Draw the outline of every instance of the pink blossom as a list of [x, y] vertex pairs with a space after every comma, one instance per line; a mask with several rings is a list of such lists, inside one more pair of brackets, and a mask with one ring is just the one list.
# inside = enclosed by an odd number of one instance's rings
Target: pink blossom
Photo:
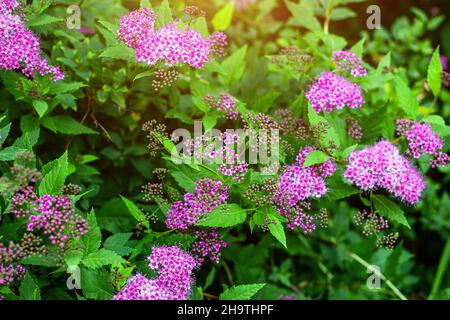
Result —
[[320, 76], [310, 87], [308, 91], [305, 94], [313, 109], [318, 113], [324, 111], [330, 112], [336, 109], [342, 109], [346, 106], [350, 108], [361, 108], [365, 102], [362, 96], [362, 90], [355, 84], [348, 81], [344, 78], [332, 72], [323, 72]]
[[388, 141], [383, 140], [372, 146], [359, 151], [355, 151], [350, 154], [348, 158], [348, 164], [344, 176], [348, 181], [365, 191], [370, 191], [380, 189], [385, 189], [408, 204], [414, 204], [418, 202], [426, 185], [422, 174], [411, 164], [409, 160], [401, 155], [396, 147]]

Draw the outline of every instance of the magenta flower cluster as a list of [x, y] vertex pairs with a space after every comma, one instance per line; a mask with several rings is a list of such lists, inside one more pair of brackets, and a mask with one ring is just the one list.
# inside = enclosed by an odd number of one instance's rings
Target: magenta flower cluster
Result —
[[180, 249], [177, 245], [169, 247], [164, 246], [158, 247], [153, 247], [151, 255], [148, 257], [149, 263], [149, 267], [157, 272], [158, 276], [154, 279], [150, 279], [141, 274], [137, 274], [129, 279], [124, 289], [120, 291], [117, 295], [113, 297], [113, 300], [186, 300], [189, 296], [194, 279], [192, 273], [197, 266], [195, 259], [189, 254]]
[[236, 102], [231, 95], [222, 92], [216, 97], [212, 95], [206, 95], [203, 99], [207, 106], [211, 109], [216, 109], [224, 113], [226, 118], [232, 120], [237, 119], [238, 113], [236, 106]]
[[372, 146], [359, 151], [355, 151], [350, 154], [348, 158], [348, 164], [344, 173], [344, 177], [351, 183], [365, 191], [370, 191], [380, 189], [385, 189], [406, 203], [412, 205], [418, 202], [426, 185], [422, 174], [411, 163], [408, 159], [401, 155], [398, 149], [389, 141], [383, 140]]
[[299, 227], [306, 233], [310, 232], [316, 228], [313, 223], [313, 218], [303, 210], [309, 208], [308, 200], [315, 198], [319, 198], [326, 194], [327, 190], [324, 178], [331, 176], [336, 169], [334, 164], [330, 159], [323, 163], [303, 168], [304, 162], [308, 154], [316, 148], [308, 146], [301, 149], [297, 157], [297, 164], [288, 166], [282, 173], [279, 179], [279, 183], [278, 188], [272, 200], [279, 208], [278, 212], [288, 219], [288, 227], [292, 229]]
[[26, 270], [24, 266], [14, 263], [19, 258], [18, 254], [13, 248], [5, 246], [1, 241], [0, 243], [0, 287], [3, 285], [8, 285], [15, 281], [20, 281], [24, 275]]
[[66, 247], [67, 243], [73, 239], [77, 239], [88, 232], [88, 224], [83, 217], [76, 213], [70, 198], [66, 196], [56, 196], [44, 195], [38, 198], [34, 192], [33, 187], [26, 187], [21, 189], [11, 197], [10, 211], [18, 218], [23, 218], [27, 219], [26, 227], [29, 232], [40, 232], [44, 235], [46, 235], [52, 244], [62, 248]]
[[152, 65], [162, 61], [168, 66], [180, 64], [186, 64], [194, 68], [202, 68], [209, 59], [211, 52], [211, 47], [214, 46], [214, 53], [218, 52], [218, 46], [227, 43], [215, 34], [211, 39], [204, 37], [198, 32], [187, 27], [182, 30], [179, 26], [178, 21], [163, 26], [159, 29], [155, 29], [156, 14], [148, 8], [142, 8], [120, 18], [120, 27], [118, 31], [119, 38], [128, 46], [135, 50], [136, 60]]
[[336, 109], [342, 109], [346, 106], [350, 108], [361, 108], [365, 102], [362, 96], [362, 90], [357, 84], [350, 82], [344, 78], [332, 72], [323, 72], [317, 80], [313, 83], [305, 94], [313, 109], [318, 113], [324, 111], [330, 112]]
[[216, 155], [222, 156], [223, 162], [217, 169], [220, 173], [226, 176], [230, 177], [234, 180], [240, 182], [244, 179], [247, 172], [249, 168], [248, 163], [245, 162], [245, 159], [241, 159], [241, 157], [237, 149], [241, 141], [241, 137], [236, 134], [226, 132], [222, 134], [221, 139], [223, 143], [223, 147], [219, 149]]
[[20, 69], [23, 74], [31, 78], [38, 74], [42, 76], [49, 75], [51, 80], [55, 81], [63, 79], [64, 75], [57, 66], [51, 66], [46, 59], [41, 58], [40, 49], [40, 43], [38, 38], [26, 26], [21, 16], [13, 14], [12, 10], [17, 9], [18, 5], [16, 1], [2, 1], [0, 8], [0, 69], [7, 70], [13, 70]]
[[211, 261], [219, 263], [221, 255], [221, 249], [226, 247], [229, 245], [222, 238], [217, 229], [218, 228], [211, 228], [207, 230], [199, 229], [194, 230], [194, 234], [196, 237], [196, 239], [192, 245], [191, 250], [198, 265], [203, 264], [205, 257], [209, 255]]
[[354, 77], [364, 77], [367, 75], [367, 71], [362, 65], [362, 59], [354, 54], [353, 52], [346, 50], [340, 50], [333, 53], [332, 58], [335, 63], [337, 67], [337, 70], [342, 71], [350, 71], [350, 74]]
[[403, 119], [397, 121], [397, 126], [396, 131], [399, 136], [404, 136], [408, 143], [408, 149], [406, 150], [406, 154], [416, 159], [422, 156], [430, 155], [434, 156], [430, 161], [431, 166], [434, 168], [440, 165], [445, 166], [448, 161], [450, 161], [450, 157], [441, 151], [444, 145], [443, 141], [438, 134], [434, 132], [429, 123], [422, 123], [410, 120]]
[[166, 220], [166, 227], [171, 228], [186, 230], [195, 223], [202, 217], [227, 201], [228, 197], [228, 192], [229, 186], [225, 186], [221, 181], [217, 181], [209, 178], [202, 178], [196, 182], [195, 192], [191, 193], [186, 193], [184, 196], [184, 201], [176, 201], [171, 207], [168, 212], [168, 217]]

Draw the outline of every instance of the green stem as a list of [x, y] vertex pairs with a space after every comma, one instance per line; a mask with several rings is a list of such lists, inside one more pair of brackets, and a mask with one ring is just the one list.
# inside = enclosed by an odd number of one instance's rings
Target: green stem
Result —
[[440, 259], [438, 267], [433, 284], [431, 292], [428, 299], [432, 299], [438, 292], [443, 278], [447, 270], [448, 264], [450, 260], [450, 238], [449, 238], [444, 249]]
[[325, 17], [324, 28], [324, 33], [327, 34], [329, 33], [329, 26], [330, 22], [331, 10], [328, 8], [326, 11]]

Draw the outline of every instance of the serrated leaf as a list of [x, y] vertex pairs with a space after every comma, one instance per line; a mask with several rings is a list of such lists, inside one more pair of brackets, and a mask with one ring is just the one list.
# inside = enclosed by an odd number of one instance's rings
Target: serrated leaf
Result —
[[303, 168], [306, 168], [317, 164], [321, 164], [325, 162], [329, 159], [329, 157], [325, 152], [318, 150], [312, 150], [306, 157], [303, 166]]
[[129, 239], [132, 235], [132, 233], [117, 233], [107, 238], [104, 243], [103, 247], [106, 249], [116, 252], [118, 255], [123, 256], [128, 254], [132, 252], [133, 248], [125, 246]]
[[67, 151], [53, 163], [52, 168], [48, 173], [44, 175], [44, 180], [40, 183], [39, 188], [39, 194], [42, 195], [47, 194], [52, 195], [59, 194], [62, 186], [63, 186], [66, 178], [69, 172], [69, 167], [68, 156]]
[[271, 223], [269, 223], [268, 227], [271, 234], [287, 249], [286, 238], [285, 232], [284, 228], [282, 224], [275, 216], [271, 215], [269, 215], [271, 218]]
[[158, 27], [162, 27], [173, 22], [173, 19], [171, 9], [168, 0], [163, 0], [160, 6], [157, 11], [157, 17], [156, 26]]
[[443, 68], [441, 63], [440, 54], [440, 48], [438, 47], [434, 52], [428, 66], [427, 77], [427, 81], [431, 90], [436, 98], [439, 94], [442, 86], [442, 76]]
[[211, 227], [222, 227], [222, 228], [235, 226], [241, 224], [245, 221], [247, 215], [245, 211], [239, 205], [235, 204], [225, 204], [218, 207], [196, 223], [196, 225], [200, 226]]
[[133, 50], [122, 43], [112, 47], [106, 48], [98, 57], [115, 59], [129, 61], [134, 61], [135, 57]]
[[60, 115], [56, 116], [51, 116], [44, 117], [41, 121], [42, 126], [56, 133], [71, 135], [94, 134], [98, 134], [98, 132], [87, 127], [82, 124], [69, 116], [65, 115]]
[[124, 197], [120, 195], [120, 197], [125, 204], [128, 209], [130, 213], [138, 222], [143, 224], [146, 228], [149, 228], [149, 223], [147, 219], [140, 209], [131, 201]]
[[382, 59], [378, 65], [377, 68], [376, 72], [379, 73], [384, 72], [382, 71], [386, 68], [390, 68], [391, 64], [391, 52], [389, 51]]
[[37, 128], [26, 132], [14, 142], [13, 146], [24, 149], [31, 150], [35, 146], [39, 139], [40, 135], [40, 130], [41, 129]]
[[32, 105], [36, 112], [38, 113], [40, 119], [45, 114], [48, 109], [48, 103], [42, 100], [33, 100], [32, 103]]
[[81, 237], [81, 241], [84, 247], [85, 255], [95, 252], [100, 248], [102, 236], [101, 231], [98, 225], [96, 216], [94, 210], [91, 210], [86, 219], [89, 229], [87, 233]]
[[234, 7], [233, 3], [227, 3], [215, 14], [212, 20], [212, 22], [213, 26], [216, 31], [223, 31], [227, 29], [230, 25], [232, 20], [234, 11]]
[[247, 285], [242, 285], [234, 286], [226, 290], [220, 295], [219, 299], [222, 300], [249, 300], [265, 286], [265, 284], [251, 284]]
[[35, 279], [27, 272], [27, 273], [23, 279], [20, 286], [19, 293], [20, 300], [41, 300], [40, 289]]
[[409, 223], [408, 222], [402, 209], [397, 205], [386, 197], [382, 195], [373, 195], [373, 199], [375, 208], [378, 213], [383, 216], [391, 220], [399, 223], [405, 226], [410, 229]]
[[314, 15], [314, 13], [310, 9], [303, 5], [304, 0], [299, 4], [289, 1], [285, 1], [287, 7], [292, 14], [294, 18], [295, 22], [308, 29], [312, 31], [321, 31], [321, 24]]
[[27, 151], [27, 149], [21, 148], [15, 146], [11, 146], [0, 150], [0, 161], [11, 161], [16, 159], [17, 154], [23, 152]]
[[219, 77], [222, 83], [226, 86], [228, 86], [240, 80], [244, 72], [245, 68], [245, 59], [247, 51], [247, 45], [245, 45], [239, 49], [235, 51], [228, 57], [224, 60], [220, 66]]
[[82, 264], [91, 269], [97, 269], [103, 266], [108, 265], [119, 264], [125, 261], [122, 257], [115, 252], [110, 250], [104, 249], [100, 249], [99, 251], [90, 253], [82, 260]]
[[399, 77], [395, 77], [394, 82], [398, 100], [399, 106], [405, 113], [413, 118], [417, 117], [419, 113], [419, 103], [411, 90], [407, 84]]
[[81, 286], [83, 293], [86, 298], [93, 299], [102, 300], [109, 299], [112, 297], [114, 289], [112, 285], [110, 279], [110, 275], [108, 271], [102, 270], [92, 270], [84, 268], [80, 268], [80, 274]]

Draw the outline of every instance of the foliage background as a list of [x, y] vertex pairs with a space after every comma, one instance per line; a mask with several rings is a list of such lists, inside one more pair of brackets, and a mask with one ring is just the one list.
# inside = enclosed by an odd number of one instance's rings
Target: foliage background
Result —
[[[167, 124], [169, 133], [174, 128], [192, 126], [192, 119], [203, 116], [192, 105], [189, 78], [184, 77], [174, 86], [159, 93], [152, 91], [149, 78], [133, 79], [141, 71], [127, 52], [105, 52], [116, 43], [111, 27], [124, 14], [139, 7], [139, 1], [101, 0], [83, 1], [59, 0], [47, 8], [44, 1], [32, 1], [35, 6], [29, 26], [41, 37], [42, 47], [53, 63], [63, 67], [66, 78], [62, 84], [39, 80], [32, 82], [13, 72], [0, 72], [0, 111], [3, 116], [0, 128], [11, 122], [11, 130], [3, 146], [12, 146], [18, 137], [29, 136], [38, 168], [68, 152], [68, 182], [78, 184], [87, 192], [77, 204], [101, 238], [101, 245], [106, 247], [111, 236], [119, 234], [125, 240], [120, 243], [123, 258], [130, 262], [122, 264], [121, 277], [135, 270], [146, 271], [144, 259], [152, 243], [172, 243], [178, 239], [164, 235], [163, 224], [155, 224], [153, 233], [145, 233], [130, 212], [136, 209], [122, 200], [121, 195], [133, 201], [144, 212], [154, 212], [157, 206], [143, 201], [139, 187], [153, 179], [153, 170], [163, 165], [163, 161], [148, 156], [146, 135], [140, 128], [146, 120], [157, 119]], [[268, 284], [255, 296], [260, 299], [276, 299], [281, 295], [291, 295], [298, 299], [380, 299], [399, 298], [384, 282], [381, 290], [368, 290], [366, 268], [351, 255], [355, 253], [369, 263], [381, 266], [384, 275], [406, 296], [413, 299], [450, 298], [450, 275], [446, 273], [450, 252], [448, 243], [450, 226], [449, 166], [429, 175], [429, 187], [423, 200], [417, 208], [405, 208], [411, 229], [398, 227], [403, 242], [393, 251], [375, 248], [373, 242], [360, 234], [351, 221], [359, 202], [358, 197], [352, 197], [347, 201], [325, 201], [320, 205], [329, 208], [332, 218], [329, 228], [309, 237], [287, 232], [288, 251], [269, 234], [261, 232], [250, 233], [247, 225], [231, 230], [226, 239], [234, 244], [226, 249], [220, 265], [209, 263], [196, 273], [196, 287], [193, 293], [194, 300], [217, 296], [228, 286], [252, 283]], [[448, 19], [440, 18], [441, 25], [429, 26], [436, 7], [444, 16], [450, 14], [446, 1], [394, 1], [368, 1], [349, 5], [357, 12], [357, 17], [331, 23], [330, 31], [346, 38], [350, 48], [365, 35], [364, 60], [375, 67], [388, 52], [392, 53], [392, 66], [405, 78], [427, 112], [440, 115], [449, 123], [450, 113], [450, 92], [444, 89], [436, 105], [427, 95], [423, 85], [430, 57], [438, 44], [442, 53], [450, 58], [450, 24]], [[262, 0], [248, 10], [236, 11], [226, 32], [230, 39], [229, 54], [248, 44], [244, 74], [226, 88], [250, 108], [261, 108], [273, 111], [286, 106], [293, 108], [301, 93], [298, 89], [300, 81], [269, 72], [267, 56], [289, 43], [296, 43], [297, 35], [307, 33], [306, 29], [288, 21], [292, 15], [282, 1]], [[31, 263], [32, 274], [20, 291], [2, 293], [24, 298], [67, 299], [106, 299], [121, 282], [113, 281], [114, 271], [111, 263], [94, 270], [82, 268], [82, 290], [76, 293], [65, 288], [66, 270]], [[82, 10], [82, 25], [88, 32], [82, 33], [65, 28], [66, 7], [77, 2]], [[383, 31], [365, 30], [365, 9], [370, 3], [381, 6]], [[223, 5], [225, 1], [191, 1], [205, 11], [208, 22]], [[0, 235], [14, 240], [14, 228], [4, 218], [0, 223]], [[215, 91], [224, 87], [212, 72], [205, 70], [204, 74]], [[262, 95], [268, 90], [281, 93], [273, 99], [255, 103], [254, 98]], [[40, 117], [32, 104], [36, 101], [46, 101], [48, 111]], [[2, 154], [1, 171], [6, 173], [15, 156]], [[393, 96], [392, 88], [383, 88], [383, 79], [374, 79], [374, 87]], [[179, 0], [169, 2], [176, 13], [181, 13], [186, 2]], [[371, 103], [381, 105], [385, 98], [372, 94]], [[26, 285], [38, 288], [39, 296], [27, 294]], [[176, 178], [170, 178], [173, 187], [182, 191]], [[419, 13], [410, 11], [412, 5], [424, 9]], [[8, 200], [2, 198], [3, 211]], [[74, 261], [66, 258], [67, 266]], [[366, 114], [367, 121], [374, 114]], [[150, 1], [157, 6], [159, 1]]]

